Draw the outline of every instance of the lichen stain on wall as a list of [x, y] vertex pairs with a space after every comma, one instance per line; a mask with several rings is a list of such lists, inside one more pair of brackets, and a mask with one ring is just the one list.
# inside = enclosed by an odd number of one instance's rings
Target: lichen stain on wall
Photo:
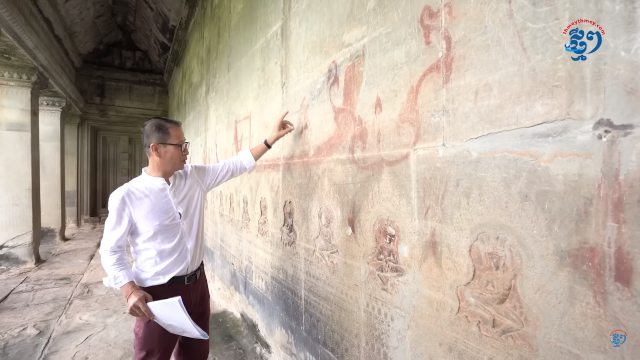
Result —
[[[254, 319], [271, 344], [273, 358], [337, 359], [517, 358], [557, 359], [615, 355], [606, 335], [618, 328], [640, 334], [637, 300], [640, 245], [631, 240], [640, 233], [640, 223], [629, 220], [640, 208], [637, 185], [640, 175], [637, 162], [640, 118], [627, 116], [640, 111], [630, 94], [637, 93], [640, 79], [621, 78], [618, 72], [606, 72], [597, 61], [582, 66], [605, 75], [608, 87], [620, 87], [616, 97], [601, 98], [599, 80], [579, 76], [584, 72], [562, 57], [558, 34], [529, 30], [524, 23], [540, 25], [558, 17], [552, 7], [537, 9], [509, 1], [472, 5], [459, 2], [301, 1], [202, 1], [169, 88], [169, 116], [183, 121], [186, 137], [192, 144], [191, 163], [212, 164], [257, 144], [268, 135], [279, 112], [287, 108], [297, 130], [270, 150], [255, 170], [210, 192], [205, 203], [206, 259], [218, 300]], [[603, 52], [603, 59], [632, 75], [638, 64]], [[629, 40], [638, 35], [618, 19], [607, 34]], [[614, 349], [628, 355], [640, 351], [639, 340], [629, 340], [626, 348]], [[566, 24], [562, 18], [557, 21], [559, 34]], [[619, 118], [608, 119], [605, 108]], [[606, 9], [602, 18], [613, 18]]]

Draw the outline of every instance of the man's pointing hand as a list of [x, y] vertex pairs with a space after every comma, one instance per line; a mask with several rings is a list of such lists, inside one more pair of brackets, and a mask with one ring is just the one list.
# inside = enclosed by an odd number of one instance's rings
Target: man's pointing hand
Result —
[[271, 146], [272, 145], [281, 138], [295, 129], [293, 124], [289, 121], [284, 119], [288, 113], [288, 111], [285, 111], [278, 120], [271, 134], [267, 140]]

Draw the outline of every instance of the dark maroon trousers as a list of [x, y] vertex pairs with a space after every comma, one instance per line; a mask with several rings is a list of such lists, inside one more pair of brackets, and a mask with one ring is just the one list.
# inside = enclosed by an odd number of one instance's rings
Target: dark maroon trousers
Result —
[[[154, 321], [146, 322], [137, 317], [134, 329], [134, 360], [170, 360], [172, 352], [176, 360], [206, 360], [209, 353], [209, 340], [184, 337], [170, 333]], [[210, 297], [206, 277], [203, 270], [200, 278], [190, 285], [167, 284], [142, 288], [152, 296], [153, 300], [160, 300], [178, 296], [181, 296], [185, 307], [194, 322], [209, 335], [210, 309]]]

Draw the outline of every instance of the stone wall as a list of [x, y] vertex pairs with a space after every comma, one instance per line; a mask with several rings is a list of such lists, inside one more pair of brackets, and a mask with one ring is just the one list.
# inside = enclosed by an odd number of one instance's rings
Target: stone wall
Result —
[[[186, 137], [192, 144], [190, 162], [212, 164], [264, 140], [281, 109], [289, 109], [296, 131], [274, 147], [252, 173], [219, 187], [207, 195], [205, 226], [207, 249], [206, 264], [213, 294], [227, 306], [254, 319], [269, 340], [271, 352], [299, 359], [358, 359], [505, 358], [536, 359], [629, 358], [640, 351], [639, 301], [640, 233], [639, 97], [640, 87], [638, 4], [633, 2], [583, 1], [410, 2], [363, 0], [333, 1], [202, 1], [169, 87], [169, 116], [184, 121]], [[601, 24], [604, 35], [590, 34], [589, 51], [602, 38], [602, 45], [585, 60], [573, 61], [563, 45], [571, 40], [562, 30], [582, 16]], [[614, 348], [609, 334], [618, 328], [630, 335], [625, 344]], [[572, 27], [596, 32], [595, 25], [580, 23]]]

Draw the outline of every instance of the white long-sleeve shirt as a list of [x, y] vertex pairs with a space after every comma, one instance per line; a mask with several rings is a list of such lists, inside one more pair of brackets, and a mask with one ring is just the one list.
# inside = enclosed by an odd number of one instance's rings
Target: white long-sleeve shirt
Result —
[[[139, 176], [115, 190], [110, 196], [108, 206], [109, 214], [105, 224], [100, 250], [102, 264], [107, 274], [103, 281], [106, 286], [118, 289], [128, 282], [134, 281], [140, 286], [146, 287], [165, 283], [173, 276], [187, 274], [195, 270], [204, 259], [203, 221], [204, 201], [207, 192], [220, 184], [255, 168], [256, 163], [250, 150], [243, 150], [235, 157], [213, 165], [185, 165], [184, 170], [178, 171], [170, 178], [170, 185], [162, 178], [148, 175], [145, 168]], [[132, 269], [127, 261], [126, 246], [127, 239], [129, 240], [134, 261]]]

